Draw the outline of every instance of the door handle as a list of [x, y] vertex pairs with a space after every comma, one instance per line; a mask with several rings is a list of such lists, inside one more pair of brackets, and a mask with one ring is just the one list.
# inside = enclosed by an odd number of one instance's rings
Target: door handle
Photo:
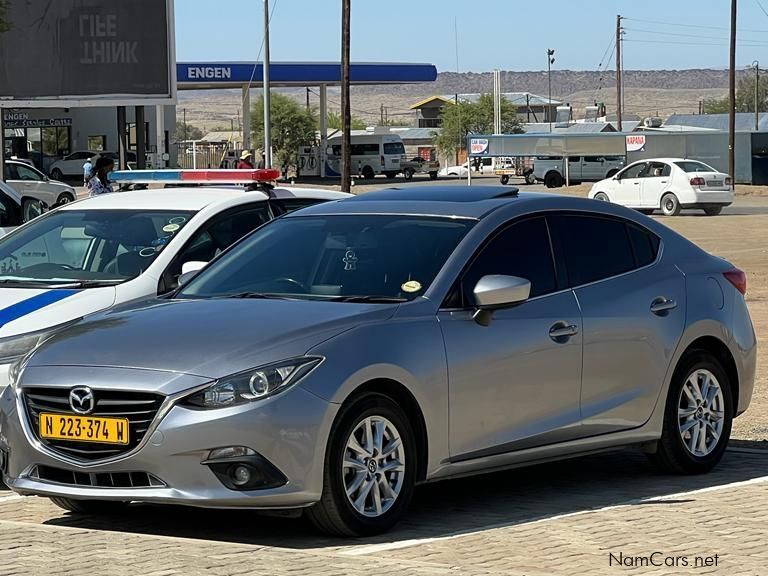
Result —
[[660, 183], [665, 184], [669, 181], [664, 180], [666, 181], [660, 181]]
[[632, 184], [636, 185], [640, 185], [640, 182], [635, 182]]
[[569, 338], [579, 333], [578, 327], [574, 324], [567, 324], [564, 322], [558, 322], [549, 329], [549, 337], [555, 341], [561, 341]]
[[662, 297], [656, 299], [651, 303], [650, 310], [653, 313], [661, 316], [666, 315], [667, 312], [677, 307], [677, 303], [675, 300]]

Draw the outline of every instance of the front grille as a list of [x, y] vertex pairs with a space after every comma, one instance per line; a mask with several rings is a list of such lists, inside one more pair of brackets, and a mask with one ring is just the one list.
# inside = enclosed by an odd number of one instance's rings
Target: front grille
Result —
[[45, 412], [63, 414], [73, 414], [69, 402], [70, 388], [41, 388], [35, 387], [25, 389], [23, 395], [25, 405], [30, 424], [34, 433], [45, 446], [61, 454], [81, 460], [92, 461], [113, 457], [132, 450], [141, 443], [164, 400], [164, 396], [152, 393], [103, 390], [94, 390], [95, 406], [90, 416], [127, 418], [129, 422], [129, 443], [125, 445], [115, 445], [39, 438], [39, 414]]
[[47, 466], [40, 465], [35, 467], [29, 475], [30, 477], [45, 481], [64, 485], [84, 487], [135, 488], [166, 487], [165, 483], [154, 475], [144, 472], [111, 472], [89, 473], [78, 472]]

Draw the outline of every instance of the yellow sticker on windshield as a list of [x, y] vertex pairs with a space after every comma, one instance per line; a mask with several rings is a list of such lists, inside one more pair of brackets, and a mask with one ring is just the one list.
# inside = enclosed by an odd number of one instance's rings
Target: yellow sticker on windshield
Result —
[[180, 225], [175, 223], [171, 223], [164, 226], [162, 229], [164, 232], [171, 233], [177, 231], [180, 227]]
[[402, 284], [401, 287], [402, 291], [408, 293], [413, 293], [417, 292], [421, 290], [422, 286], [419, 281], [414, 280], [410, 280]]

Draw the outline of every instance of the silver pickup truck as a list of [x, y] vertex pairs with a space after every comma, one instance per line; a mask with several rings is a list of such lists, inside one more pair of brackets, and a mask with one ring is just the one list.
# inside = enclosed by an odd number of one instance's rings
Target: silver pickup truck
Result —
[[[622, 156], [573, 156], [568, 158], [569, 168], [569, 178], [571, 183], [577, 183], [587, 181], [599, 181], [611, 177], [624, 167], [626, 159]], [[549, 188], [564, 186], [566, 179], [565, 165], [563, 157], [535, 157], [533, 174], [537, 181], [541, 181]]]
[[406, 180], [411, 180], [414, 174], [429, 174], [430, 179], [433, 180], [437, 179], [440, 166], [439, 161], [432, 161], [419, 157], [415, 157], [411, 160], [401, 161], [401, 170]]

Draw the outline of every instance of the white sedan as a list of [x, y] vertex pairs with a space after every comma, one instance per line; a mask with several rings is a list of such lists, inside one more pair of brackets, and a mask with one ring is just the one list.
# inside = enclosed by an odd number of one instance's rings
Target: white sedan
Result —
[[671, 216], [678, 215], [683, 208], [702, 208], [707, 215], [718, 215], [724, 207], [733, 203], [734, 197], [731, 177], [700, 161], [678, 158], [659, 158], [642, 160], [631, 164], [612, 177], [595, 183], [589, 194], [589, 198], [617, 203], [649, 214], [660, 209], [664, 215]]
[[468, 169], [465, 162], [465, 164], [460, 166], [448, 166], [444, 167], [438, 171], [438, 176], [445, 177], [452, 176], [456, 176], [464, 178], [467, 177]]
[[280, 174], [275, 170], [232, 171], [212, 170], [208, 171], [131, 171], [112, 173], [116, 181], [126, 183], [128, 178], [141, 178], [145, 173], [153, 183], [163, 181], [166, 174], [178, 179], [179, 184], [201, 184], [200, 175], [208, 176], [215, 185], [133, 191], [101, 195], [63, 205], [0, 238], [0, 391], [7, 384], [11, 365], [28, 352], [55, 329], [82, 317], [137, 298], [151, 298], [175, 290], [182, 273], [198, 269], [232, 244], [262, 224], [284, 213], [317, 203], [350, 197], [344, 193], [319, 189], [278, 188], [250, 191], [220, 184], [239, 180], [255, 185], [261, 173], [270, 172], [272, 180]]

